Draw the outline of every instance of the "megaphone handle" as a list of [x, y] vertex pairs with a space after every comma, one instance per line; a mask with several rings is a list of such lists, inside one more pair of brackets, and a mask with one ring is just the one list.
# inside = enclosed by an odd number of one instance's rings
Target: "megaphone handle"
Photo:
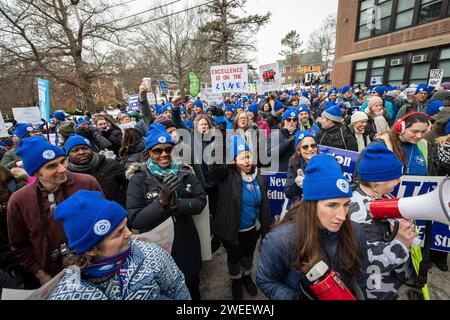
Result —
[[393, 229], [390, 233], [389, 231], [384, 234], [383, 237], [384, 242], [392, 242], [395, 238], [398, 232], [399, 228], [399, 221], [395, 220], [394, 222]]

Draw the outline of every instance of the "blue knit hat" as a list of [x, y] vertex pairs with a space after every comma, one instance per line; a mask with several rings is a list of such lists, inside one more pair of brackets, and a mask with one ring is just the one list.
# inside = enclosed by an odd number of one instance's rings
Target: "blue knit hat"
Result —
[[234, 106], [230, 104], [226, 104], [225, 107], [225, 111], [230, 111], [234, 113], [235, 112], [235, 108]]
[[180, 114], [186, 114], [187, 112], [185, 108], [184, 107], [180, 107], [179, 110], [180, 110]]
[[319, 200], [339, 198], [347, 198], [352, 196], [352, 190], [348, 181], [343, 175], [341, 168], [333, 156], [326, 154], [318, 154], [311, 158], [305, 171], [305, 176], [303, 182], [303, 200]]
[[54, 118], [61, 121], [65, 121], [65, 113], [62, 111], [56, 111], [55, 113], [54, 111], [53, 118]]
[[425, 112], [428, 116], [432, 116], [438, 113], [446, 107], [446, 105], [439, 100], [432, 100], [434, 101], [430, 101], [425, 110]]
[[278, 101], [279, 100], [274, 100], [274, 111], [278, 111], [283, 108], [285, 108], [284, 104]]
[[71, 134], [68, 139], [64, 145], [64, 147], [67, 157], [70, 153], [71, 149], [72, 149], [77, 146], [82, 145], [84, 145], [92, 149], [92, 146], [90, 142], [87, 138], [85, 138], [82, 136], [74, 134]]
[[34, 131], [38, 131], [37, 130], [32, 124], [18, 123], [17, 125], [16, 123], [14, 134], [21, 139], [22, 139], [29, 134]]
[[388, 149], [387, 147], [380, 143], [372, 143], [364, 150], [358, 165], [357, 172], [358, 177], [363, 181], [372, 182], [384, 182], [400, 178], [403, 174], [403, 163], [400, 162], [393, 152]]
[[304, 130], [300, 130], [295, 133], [295, 145], [297, 146], [304, 138], [309, 137], [313, 138], [316, 142], [317, 142], [316, 138], [313, 133], [309, 132], [311, 131]]
[[216, 117], [214, 120], [214, 121], [217, 126], [221, 124], [222, 123], [226, 122], [226, 117], [224, 116], [219, 116], [221, 117]]
[[386, 91], [386, 88], [383, 86], [379, 86], [375, 87], [372, 91], [373, 91], [377, 92], [380, 97], [384, 97], [383, 96]]
[[324, 117], [332, 121], [337, 122], [341, 122], [344, 120], [342, 119], [343, 113], [338, 105], [335, 105], [326, 109], [322, 112], [322, 117]]
[[445, 134], [448, 135], [450, 134], [450, 118], [448, 118], [448, 122], [446, 128]]
[[23, 166], [29, 176], [33, 175], [43, 166], [48, 162], [65, 155], [64, 151], [57, 147], [51, 144], [45, 137], [41, 136], [34, 136], [26, 139], [21, 140], [17, 149], [17, 155], [21, 156], [23, 162]]
[[352, 86], [346, 85], [348, 86], [344, 86], [341, 90], [341, 94], [344, 94], [351, 90], [353, 90]]
[[193, 127], [193, 123], [192, 121], [188, 119], [188, 120], [185, 121], [184, 124], [188, 129], [191, 129]]
[[243, 138], [239, 135], [235, 135], [231, 137], [231, 159], [235, 160], [237, 156], [241, 153], [245, 151], [251, 151], [250, 148]]
[[116, 202], [107, 200], [103, 196], [101, 192], [94, 191], [80, 190], [58, 205], [55, 210], [54, 216], [55, 220], [63, 220], [64, 230], [68, 240], [68, 246], [79, 254], [84, 253], [97, 245], [105, 238], [112, 233], [128, 214], [126, 210]]
[[256, 117], [258, 114], [258, 108], [257, 104], [253, 104], [255, 103], [252, 104], [247, 107], [247, 111], [252, 112]]
[[293, 108], [288, 108], [284, 113], [282, 117], [282, 121], [286, 120], [287, 119], [292, 117], [297, 118], [298, 114]]
[[337, 94], [338, 92], [338, 91], [334, 89], [330, 89], [328, 92], [327, 96], [329, 97], [331, 94]]
[[305, 104], [300, 104], [297, 108], [296, 110], [298, 114], [302, 112], [308, 112], [309, 114], [310, 110], [309, 107]]
[[161, 114], [165, 112], [166, 111], [171, 111], [172, 109], [172, 104], [170, 103], [165, 104], [161, 109], [161, 113], [160, 111]]
[[203, 108], [204, 105], [203, 104], [201, 101], [202, 100], [196, 99], [198, 100], [195, 100], [192, 104], [193, 109], [194, 107], [198, 107]]
[[174, 145], [175, 144], [172, 137], [167, 133], [166, 129], [163, 125], [154, 123], [150, 126], [149, 131], [148, 131], [146, 136], [147, 138], [145, 144], [146, 149], [151, 149], [155, 146], [159, 144], [166, 144], [166, 143]]
[[426, 83], [422, 83], [420, 84], [416, 87], [415, 95], [416, 94], [417, 94], [424, 91], [429, 92], [429, 88]]

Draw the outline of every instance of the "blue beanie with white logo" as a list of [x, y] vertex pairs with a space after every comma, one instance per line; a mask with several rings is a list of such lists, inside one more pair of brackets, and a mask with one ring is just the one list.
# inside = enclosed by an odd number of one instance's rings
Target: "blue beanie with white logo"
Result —
[[58, 120], [63, 121], [65, 121], [66, 117], [65, 118], [65, 113], [62, 111], [56, 111], [55, 113], [54, 111], [53, 117]]
[[21, 139], [22, 139], [28, 135], [32, 132], [38, 130], [31, 124], [21, 123], [17, 123], [19, 124], [16, 124], [14, 134]]
[[274, 111], [278, 111], [282, 109], [283, 108], [285, 108], [284, 104], [278, 101], [279, 100], [274, 100], [274, 107], [273, 105]]
[[48, 162], [65, 155], [63, 150], [51, 144], [45, 137], [41, 136], [34, 136], [26, 139], [21, 140], [17, 149], [17, 155], [21, 156], [23, 164], [24, 169], [28, 174], [30, 176], [34, 175], [38, 170]]
[[234, 113], [235, 112], [235, 108], [234, 106], [230, 104], [226, 104], [225, 107], [225, 111], [230, 111]]
[[258, 108], [257, 104], [254, 103], [252, 104], [247, 107], [247, 111], [248, 111], [254, 114], [255, 118], [258, 114]]
[[304, 130], [300, 130], [295, 133], [295, 145], [297, 146], [304, 138], [309, 137], [313, 138], [316, 142], [317, 142], [316, 138], [313, 133], [309, 132], [311, 131]]
[[416, 88], [415, 94], [417, 94], [421, 92], [425, 92], [424, 91], [428, 93], [429, 91], [429, 87], [424, 83], [420, 83], [422, 84], [419, 84]]
[[447, 106], [439, 100], [432, 100], [434, 101], [430, 101], [425, 110], [425, 112], [428, 116], [432, 116], [435, 115], [445, 108]]
[[308, 112], [309, 114], [310, 110], [309, 107], [305, 104], [300, 104], [297, 108], [296, 110], [298, 114], [302, 112]]
[[247, 143], [246, 143], [244, 138], [243, 138], [239, 135], [235, 135], [231, 137], [231, 159], [235, 160], [236, 157], [241, 153], [245, 151], [251, 151], [250, 148]]
[[148, 133], [147, 131], [145, 146], [147, 150], [151, 149], [155, 146], [159, 144], [170, 144], [175, 145], [173, 138], [167, 133], [166, 129], [163, 125], [154, 123], [150, 127]]
[[283, 121], [287, 119], [292, 117], [297, 118], [298, 114], [299, 113], [295, 112], [297, 111], [291, 108], [288, 108], [284, 113], [282, 117], [282, 121]]
[[403, 163], [400, 162], [393, 152], [388, 149], [387, 147], [380, 143], [372, 143], [364, 150], [359, 162], [357, 170], [357, 175], [362, 181], [371, 182], [385, 182], [400, 178], [403, 174]]
[[84, 145], [92, 149], [92, 146], [90, 142], [87, 138], [85, 138], [82, 136], [74, 134], [71, 134], [68, 139], [64, 145], [64, 148], [66, 152], [67, 157], [72, 149], [77, 146], [82, 145]]
[[203, 108], [204, 106], [202, 102], [200, 102], [202, 101], [198, 99], [196, 100], [192, 103], [192, 107], [195, 108], [193, 107], [198, 107]]
[[344, 94], [351, 90], [353, 90], [353, 87], [348, 85], [346, 86], [345, 86], [341, 89], [341, 93]]
[[337, 94], [338, 92], [338, 91], [334, 89], [330, 89], [328, 92], [327, 97], [328, 97], [332, 94]]
[[101, 192], [94, 191], [80, 190], [58, 205], [55, 210], [54, 216], [55, 220], [63, 220], [64, 230], [68, 240], [68, 246], [78, 254], [84, 253], [99, 244], [105, 238], [114, 231], [128, 214], [126, 210], [116, 202], [107, 200], [103, 196]]
[[323, 111], [321, 116], [326, 118], [332, 121], [337, 122], [341, 122], [343, 121], [342, 116], [343, 116], [343, 112], [342, 111], [338, 105], [334, 105], [334, 106], [328, 108]]
[[352, 190], [348, 181], [343, 175], [341, 168], [333, 156], [326, 154], [319, 154], [314, 156], [310, 159], [307, 167], [306, 168], [303, 183], [303, 200], [309, 200], [313, 201], [338, 198], [350, 198], [352, 195]]

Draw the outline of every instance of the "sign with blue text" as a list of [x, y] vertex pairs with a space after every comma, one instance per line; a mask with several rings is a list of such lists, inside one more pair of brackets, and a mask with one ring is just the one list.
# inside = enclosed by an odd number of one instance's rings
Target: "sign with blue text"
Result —
[[359, 154], [358, 152], [350, 151], [342, 149], [325, 146], [319, 146], [320, 153], [324, 154], [328, 154], [332, 155], [341, 166], [344, 172], [344, 176], [348, 179], [349, 183], [353, 181], [354, 172]]
[[139, 95], [137, 94], [132, 94], [134, 95], [129, 95], [128, 99], [129, 103], [128, 107], [128, 111], [139, 111]]
[[44, 119], [48, 122], [50, 122], [50, 92], [49, 81], [47, 80], [38, 78], [38, 95], [39, 105], [38, 105], [40, 113], [42, 119]]
[[159, 83], [160, 89], [163, 95], [167, 95], [168, 93], [168, 87], [166, 81], [162, 80], [159, 80]]

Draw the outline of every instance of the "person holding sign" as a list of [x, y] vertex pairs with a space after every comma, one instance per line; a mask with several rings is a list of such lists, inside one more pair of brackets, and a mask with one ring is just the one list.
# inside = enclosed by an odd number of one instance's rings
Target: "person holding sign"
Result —
[[306, 130], [296, 131], [295, 137], [296, 153], [289, 159], [289, 164], [285, 189], [285, 194], [288, 199], [295, 201], [301, 200], [303, 191], [302, 192], [304, 173], [310, 159], [319, 153], [318, 145], [314, 134]]
[[364, 300], [367, 282], [367, 276], [366, 272], [368, 264], [366, 240], [361, 226], [347, 219], [352, 191], [349, 183], [343, 175], [340, 167], [332, 155], [316, 155], [311, 158], [306, 169], [303, 185], [303, 200], [291, 208], [286, 215], [272, 230], [264, 239], [256, 274], [256, 281], [259, 287], [266, 297], [273, 300], [299, 300], [318, 299], [310, 289], [310, 283], [307, 279], [306, 275], [318, 262], [323, 261], [339, 273], [344, 284], [352, 293], [357, 298]]
[[127, 211], [121, 207], [117, 202], [105, 200], [100, 192], [82, 190], [77, 192], [59, 205], [55, 211], [55, 220], [63, 222], [64, 228], [68, 241], [69, 252], [64, 261], [65, 267], [73, 266], [65, 270], [65, 274], [47, 299], [51, 300], [189, 300], [190, 296], [184, 281], [184, 277], [169, 254], [156, 244], [131, 239], [132, 234], [127, 227]]
[[394, 153], [389, 150], [381, 143], [372, 143], [362, 153], [357, 164], [355, 176], [357, 187], [353, 194], [349, 214], [352, 221], [360, 224], [363, 228], [366, 236], [371, 274], [367, 291], [367, 299], [388, 300], [396, 299], [399, 288], [411, 277], [412, 271], [410, 248], [414, 238], [418, 236], [413, 220], [399, 220], [399, 227], [396, 237], [390, 241], [385, 241], [384, 234], [390, 234], [393, 227], [389, 222], [374, 220], [365, 204], [375, 199], [389, 198], [388, 195], [400, 181], [400, 178], [403, 174], [403, 165], [397, 158]]
[[174, 229], [174, 240], [171, 254], [178, 266], [185, 276], [187, 286], [193, 299], [200, 299], [199, 286], [200, 282], [199, 275], [202, 262], [200, 240], [192, 216], [201, 213], [207, 204], [206, 195], [199, 181], [194, 174], [191, 168], [173, 161], [172, 152], [175, 143], [173, 139], [167, 132], [165, 127], [160, 124], [152, 124], [147, 134], [144, 154], [145, 162], [137, 167], [137, 171], [129, 173], [131, 177], [127, 192], [127, 209], [129, 213], [129, 225], [142, 233], [153, 229], [168, 219], [173, 219]]

